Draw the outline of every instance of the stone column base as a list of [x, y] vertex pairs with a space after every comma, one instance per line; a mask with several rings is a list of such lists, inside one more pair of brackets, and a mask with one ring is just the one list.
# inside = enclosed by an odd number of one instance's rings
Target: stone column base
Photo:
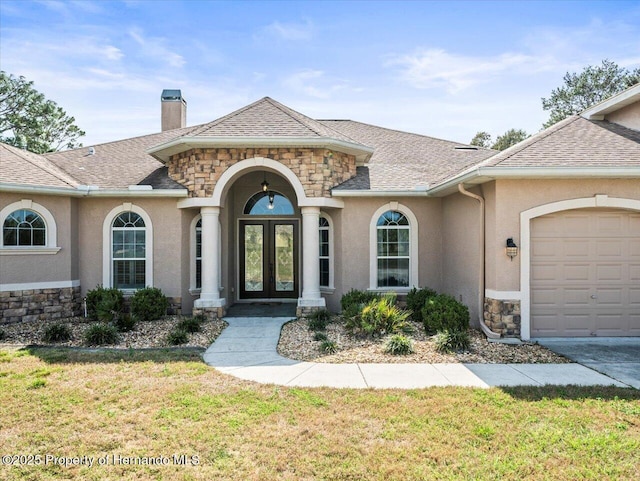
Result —
[[208, 307], [200, 308], [194, 307], [192, 312], [193, 316], [198, 316], [202, 315], [204, 317], [209, 320], [215, 320], [222, 319], [226, 313], [224, 307]]
[[194, 301], [193, 315], [203, 315], [207, 318], [212, 320], [215, 319], [221, 319], [226, 313], [225, 309], [226, 303], [226, 299], [222, 298], [216, 299], [203, 299], [201, 298]]
[[484, 306], [484, 320], [486, 325], [492, 331], [500, 334], [504, 337], [519, 337], [521, 333], [521, 323], [520, 300], [502, 300], [489, 298], [485, 297]]
[[313, 313], [326, 308], [326, 303], [325, 299], [321, 297], [317, 299], [311, 299], [299, 298], [297, 307], [296, 312], [296, 317], [304, 317], [309, 315]]

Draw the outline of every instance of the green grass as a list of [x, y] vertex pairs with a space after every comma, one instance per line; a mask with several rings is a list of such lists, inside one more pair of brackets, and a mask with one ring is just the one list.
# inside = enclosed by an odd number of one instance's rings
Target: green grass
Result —
[[[98, 466], [0, 466], [1, 479], [51, 480], [56, 479], [116, 480], [151, 479], [202, 480], [216, 479], [247, 480], [523, 480], [635, 480], [640, 449], [640, 391], [609, 387], [530, 387], [497, 389], [447, 388], [404, 390], [307, 389], [255, 384], [228, 376], [205, 366], [200, 359], [201, 349], [87, 350], [56, 348], [31, 348], [27, 350], [0, 350], [0, 453], [5, 454], [52, 454], [57, 456], [166, 457], [171, 461], [167, 466], [118, 465]], [[172, 455], [197, 456], [198, 465], [173, 465]]]

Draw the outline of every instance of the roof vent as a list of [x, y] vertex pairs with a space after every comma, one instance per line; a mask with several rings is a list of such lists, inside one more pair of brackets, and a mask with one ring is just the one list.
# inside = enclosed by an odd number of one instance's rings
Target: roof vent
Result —
[[89, 147], [88, 154], [89, 155], [94, 155], [96, 151], [94, 147]]
[[468, 151], [477, 151], [478, 149], [478, 147], [477, 146], [467, 145], [461, 145], [453, 147], [455, 150]]

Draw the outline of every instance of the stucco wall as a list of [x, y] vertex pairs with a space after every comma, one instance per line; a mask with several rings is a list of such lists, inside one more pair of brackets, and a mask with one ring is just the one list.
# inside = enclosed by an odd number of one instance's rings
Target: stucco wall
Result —
[[345, 206], [341, 213], [342, 231], [335, 233], [336, 248], [341, 250], [339, 256], [341, 260], [340, 264], [336, 263], [336, 278], [340, 293], [346, 292], [352, 288], [365, 290], [369, 288], [370, 251], [369, 240], [369, 230], [372, 217], [377, 209], [392, 201], [396, 201], [412, 210], [418, 221], [419, 229], [418, 251], [419, 287], [427, 286], [442, 291], [442, 266], [441, 199], [435, 198], [400, 197], [392, 199], [384, 197], [376, 198], [344, 198]]
[[[469, 307], [472, 325], [479, 325], [478, 319], [479, 305], [480, 242], [480, 205], [478, 201], [461, 194], [453, 194], [443, 199], [442, 206], [443, 270], [442, 291], [453, 296]], [[476, 188], [470, 191], [479, 194], [480, 189]]]
[[77, 231], [76, 203], [75, 199], [58, 196], [49, 196], [25, 194], [15, 194], [2, 192], [0, 196], [0, 210], [13, 203], [26, 199], [43, 206], [51, 213], [55, 221], [57, 230], [57, 246], [61, 250], [55, 254], [13, 255], [0, 255], [0, 284], [18, 284], [22, 283], [72, 281], [78, 279], [77, 260], [77, 253], [74, 248]]
[[512, 263], [503, 251], [507, 237], [513, 237], [517, 245], [521, 247], [520, 230], [520, 213], [530, 208], [562, 200], [593, 197], [597, 194], [604, 194], [613, 197], [640, 199], [640, 182], [636, 179], [555, 179], [551, 180], [499, 180], [495, 182], [496, 198], [495, 214], [496, 222], [495, 229], [487, 230], [487, 267], [486, 288], [501, 291], [520, 291], [520, 257], [515, 257]]
[[183, 243], [181, 211], [177, 208], [175, 199], [147, 199], [87, 198], [80, 202], [78, 211], [80, 220], [79, 231], [80, 258], [79, 267], [83, 295], [103, 282], [103, 249], [109, 246], [103, 246], [103, 224], [108, 213], [115, 207], [122, 206], [124, 202], [129, 202], [143, 209], [150, 216], [153, 227], [153, 258], [154, 262], [153, 275], [153, 286], [159, 288], [169, 297], [180, 297], [182, 293], [182, 270], [188, 266], [183, 265], [183, 251], [188, 253], [189, 245]]
[[635, 130], [640, 130], [640, 102], [637, 102], [605, 116], [605, 119], [611, 122], [619, 124]]

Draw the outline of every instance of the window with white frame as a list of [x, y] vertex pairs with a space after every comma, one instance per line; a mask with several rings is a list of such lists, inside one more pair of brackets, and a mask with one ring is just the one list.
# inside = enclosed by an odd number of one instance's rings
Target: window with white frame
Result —
[[411, 260], [411, 234], [409, 221], [403, 213], [389, 209], [379, 217], [376, 224], [377, 280], [377, 287], [381, 288], [392, 287], [409, 287], [411, 274], [410, 270]]
[[140, 215], [131, 211], [119, 213], [112, 223], [112, 263], [113, 287], [126, 290], [144, 288], [146, 284], [147, 257], [146, 248], [147, 241], [146, 237], [147, 231], [145, 223]]
[[202, 221], [203, 220], [199, 219], [196, 224], [195, 229], [195, 285], [196, 289], [200, 289], [202, 282]]
[[23, 199], [5, 206], [0, 211], [0, 223], [2, 227], [2, 234], [0, 238], [0, 255], [55, 254], [61, 250], [57, 245], [57, 231], [55, 219], [49, 210], [44, 206], [29, 199]]
[[332, 286], [331, 277], [331, 245], [330, 241], [331, 227], [329, 221], [324, 215], [319, 218], [319, 275], [320, 287], [324, 287], [328, 288]]
[[46, 225], [42, 217], [35, 211], [28, 209], [20, 209], [10, 213], [5, 219], [3, 223], [3, 246], [11, 247], [12, 246], [46, 246]]

